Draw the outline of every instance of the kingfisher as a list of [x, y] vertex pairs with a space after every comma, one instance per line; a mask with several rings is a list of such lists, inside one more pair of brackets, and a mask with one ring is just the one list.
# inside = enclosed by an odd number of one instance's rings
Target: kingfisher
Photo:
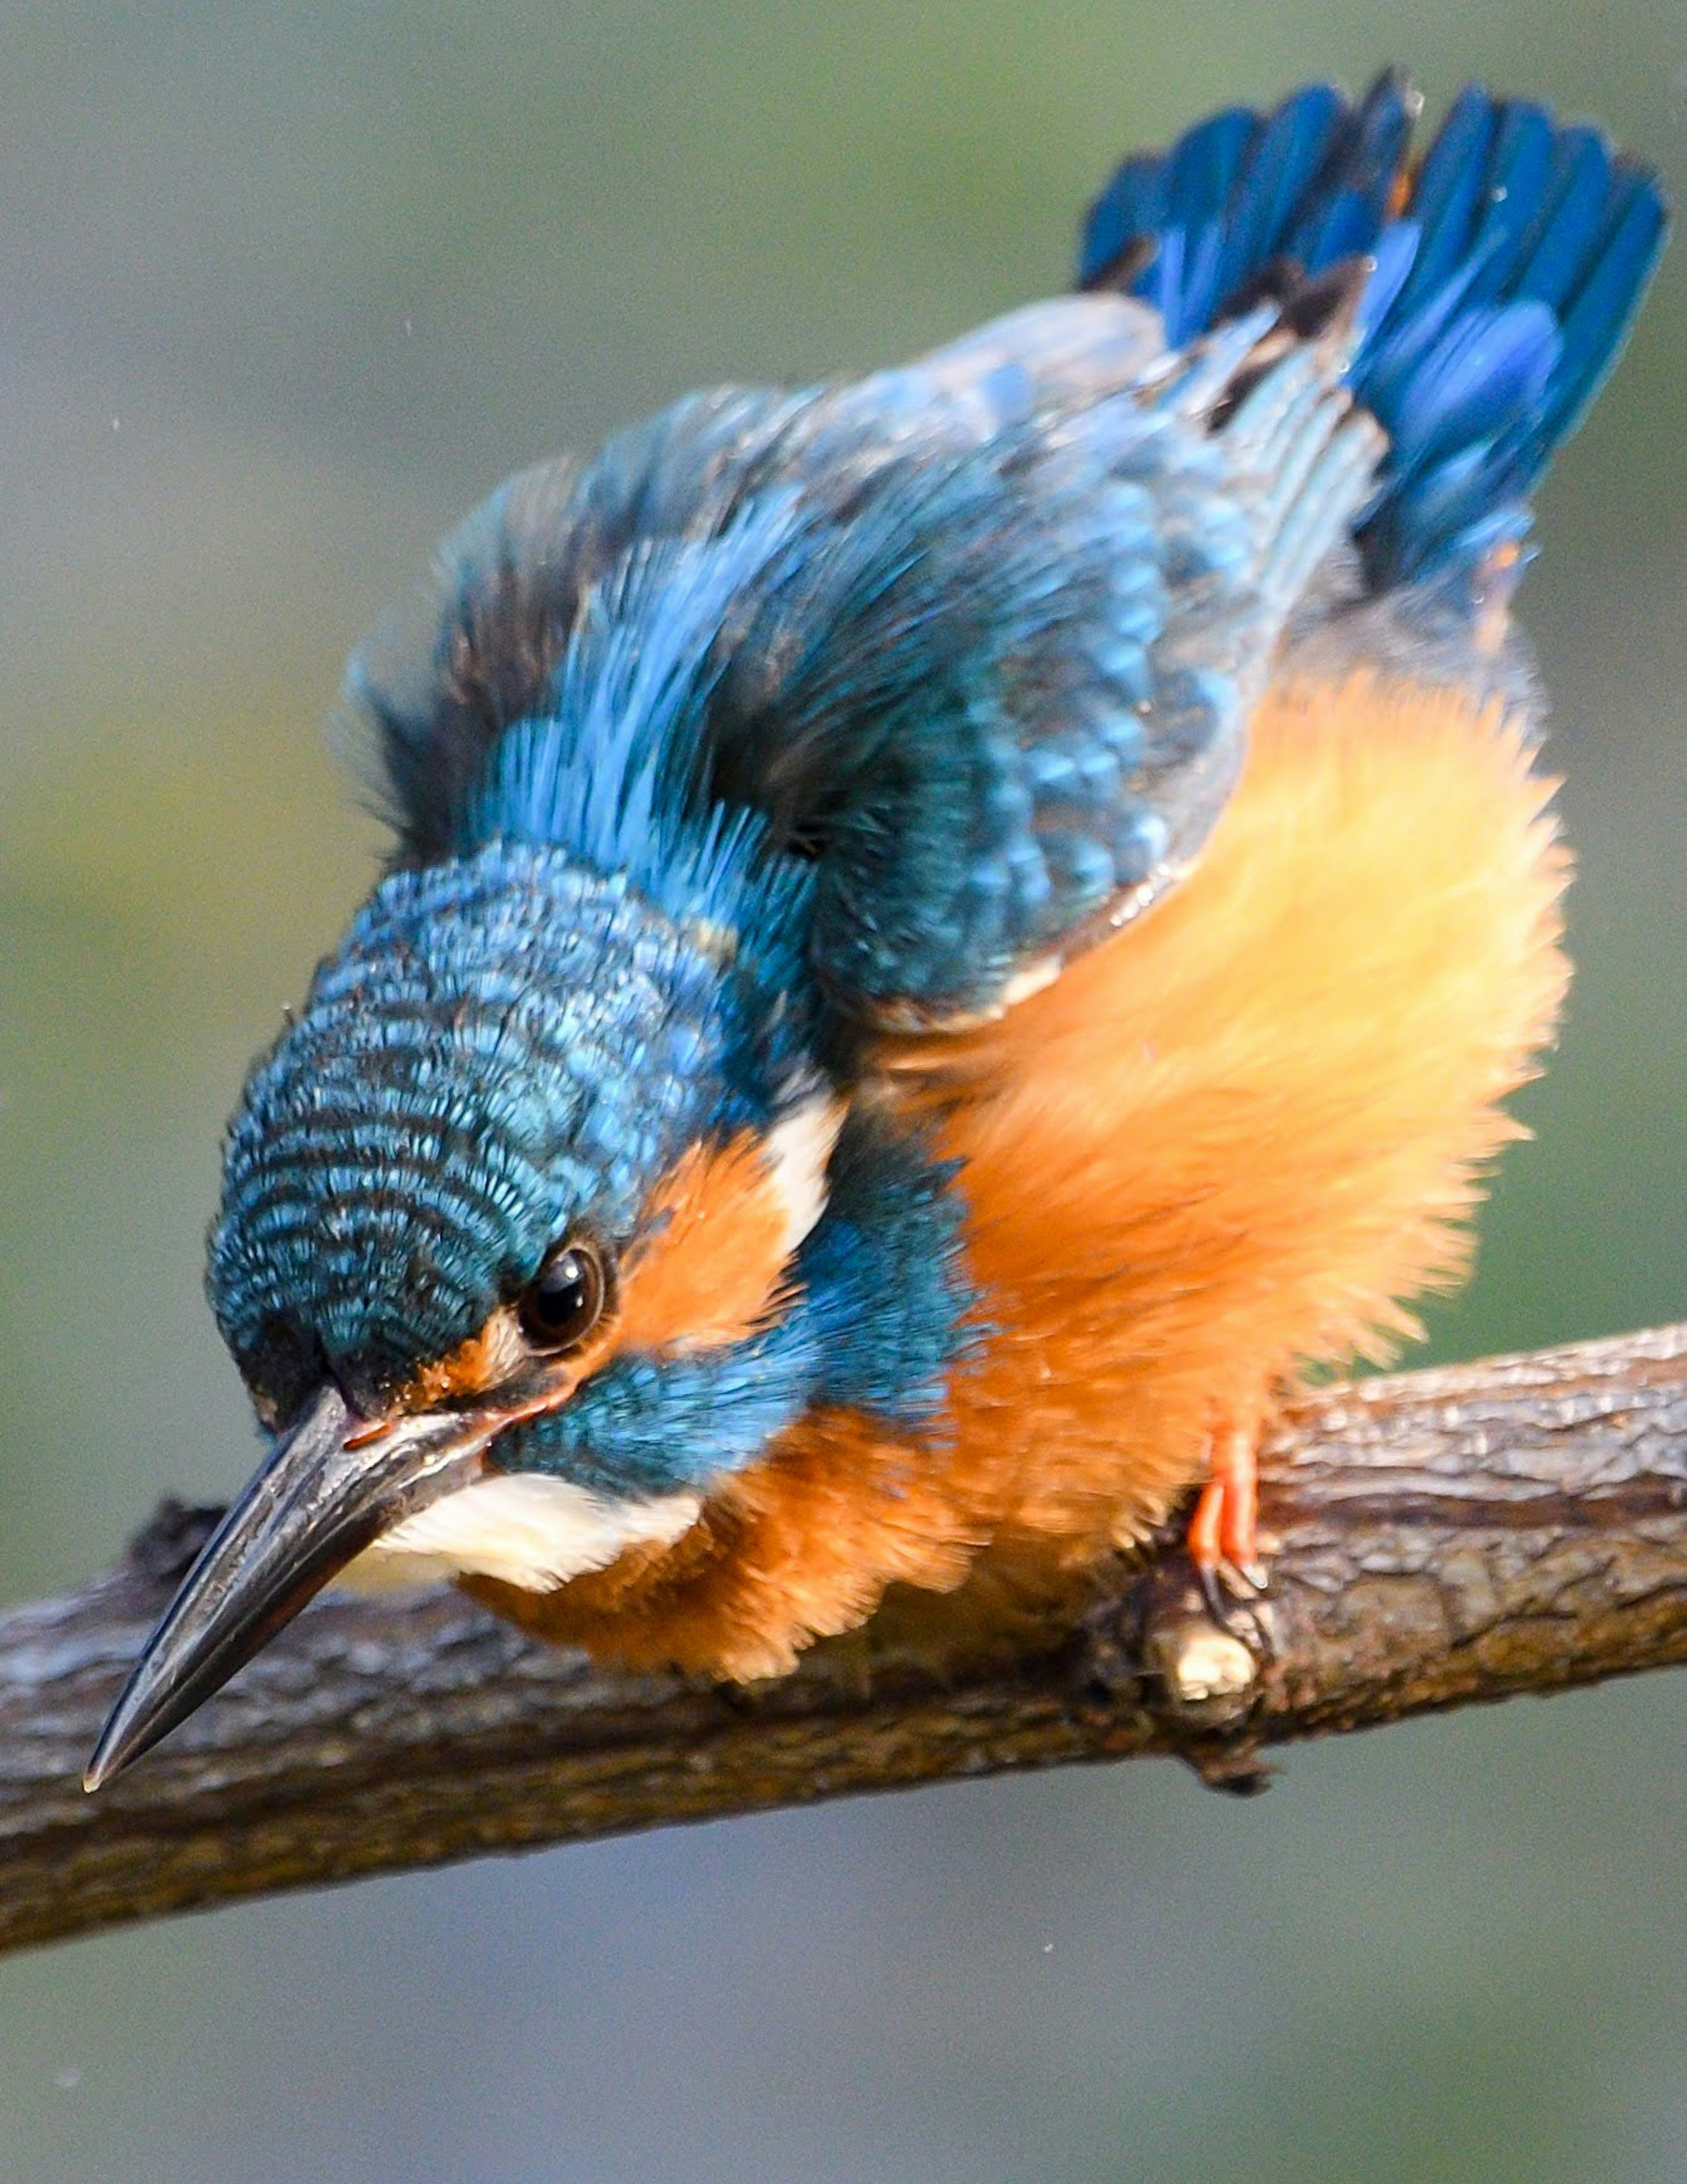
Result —
[[692, 395], [603, 448], [515, 476], [448, 543], [421, 627], [378, 637], [348, 674], [395, 839], [387, 871], [248, 1084], [228, 1133], [208, 1291], [269, 1447], [143, 1650], [87, 1769], [93, 1789], [186, 1718], [328, 1582], [455, 1583], [527, 1631], [627, 1667], [754, 1680], [898, 1600], [960, 1593], [978, 1614], [1038, 1612], [1173, 1523], [1223, 1602], [1261, 1585], [1255, 1454], [1274, 1404], [1307, 1373], [1386, 1355], [1413, 1332], [1412, 1302], [1462, 1274], [1484, 1175], [1518, 1127], [1503, 1105], [1549, 1046], [1567, 983], [1559, 905], [1569, 869], [1536, 760], [1541, 700], [1511, 616], [1539, 478], [1612, 366], [1663, 245], [1659, 183], [1593, 127], [1469, 87], [1419, 153], [1415, 94], [1391, 71], [1359, 100], [1315, 84], [1264, 112], [1230, 108], [1117, 170], [1087, 215], [1075, 290], [1010, 314], [905, 367], [793, 392], [743, 386]]

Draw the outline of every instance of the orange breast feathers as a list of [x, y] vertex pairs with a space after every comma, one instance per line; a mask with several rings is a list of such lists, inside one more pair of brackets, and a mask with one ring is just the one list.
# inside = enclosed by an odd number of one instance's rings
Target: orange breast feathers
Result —
[[926, 1444], [890, 1439], [859, 1416], [812, 1415], [709, 1502], [693, 1530], [543, 1596], [475, 1587], [515, 1620], [635, 1663], [668, 1662], [742, 1676], [782, 1670], [811, 1637], [851, 1628], [894, 1580], [947, 1590], [986, 1555], [1073, 1570], [1159, 1524], [1205, 1472], [1216, 1425], [1257, 1426], [1275, 1390], [1306, 1366], [1383, 1356], [1413, 1328], [1409, 1301], [1462, 1274], [1483, 1173], [1517, 1128], [1500, 1106], [1551, 1038], [1567, 979], [1557, 909], [1568, 871], [1521, 727], [1502, 710], [1362, 671], [1344, 682], [1288, 681], [1272, 690], [1253, 726], [1246, 772], [1198, 868], [1161, 903], [991, 1027], [960, 1037], [888, 1043], [881, 1056], [884, 1095], [937, 1123], [969, 1205], [969, 1251], [989, 1337], [952, 1385], [950, 1432]]

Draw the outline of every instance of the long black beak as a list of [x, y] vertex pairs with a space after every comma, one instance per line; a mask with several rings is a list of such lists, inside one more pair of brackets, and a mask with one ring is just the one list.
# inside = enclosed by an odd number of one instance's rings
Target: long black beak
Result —
[[85, 1789], [92, 1792], [177, 1725], [227, 1680], [376, 1535], [474, 1478], [500, 1420], [471, 1412], [426, 1414], [372, 1425], [354, 1413], [331, 1383], [284, 1435], [208, 1543], [138, 1658], [84, 1774]]

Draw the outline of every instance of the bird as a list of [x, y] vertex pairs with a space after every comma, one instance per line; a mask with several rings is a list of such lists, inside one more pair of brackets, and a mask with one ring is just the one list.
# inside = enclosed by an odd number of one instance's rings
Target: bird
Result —
[[1594, 126], [1470, 86], [1420, 149], [1418, 95], [1392, 70], [1358, 98], [1311, 83], [1266, 110], [1233, 106], [1117, 169], [1083, 221], [1077, 282], [902, 366], [793, 390], [740, 385], [691, 395], [603, 448], [514, 476], [444, 546], [432, 593], [354, 654], [346, 687], [394, 839], [384, 873], [248, 1082], [227, 1134], [207, 1290], [267, 1446], [141, 1653], [86, 1770], [92, 1790], [182, 1722], [330, 1580], [404, 1586], [450, 1580], [524, 1630], [623, 1668], [754, 1683], [899, 1600], [1032, 1616], [1178, 1525], [1218, 1613], [1265, 1585], [1255, 1470], [1273, 1407], [1310, 1373], [1394, 1354], [1421, 1299], [1461, 1278], [1484, 1178], [1519, 1128], [1504, 1104], [1549, 1050], [1567, 981], [1561, 904], [1570, 867], [1538, 757], [1543, 704], [1512, 602], [1531, 552], [1532, 493], [1620, 351], [1666, 237], [1658, 180]]

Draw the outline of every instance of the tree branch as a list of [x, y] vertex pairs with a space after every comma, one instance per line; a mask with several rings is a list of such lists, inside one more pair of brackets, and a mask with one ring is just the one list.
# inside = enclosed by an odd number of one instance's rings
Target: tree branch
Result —
[[79, 1595], [0, 1616], [0, 1947], [19, 1947], [128, 1919], [383, 1870], [1003, 1769], [1175, 1752], [1222, 1787], [1256, 1787], [1262, 1746], [1687, 1660], [1687, 1326], [1322, 1391], [1295, 1406], [1266, 1452], [1261, 1518], [1273, 1552], [1270, 1594], [1258, 1611], [1261, 1661], [1201, 1616], [1181, 1556], [1106, 1573], [1086, 1617], [1014, 1658], [965, 1658], [946, 1646], [940, 1621], [818, 1648], [795, 1675], [748, 1691], [601, 1673], [575, 1655], [537, 1647], [448, 1591], [393, 1604], [331, 1600], [312, 1608], [184, 1728], [97, 1799], [83, 1796], [79, 1773], [120, 1682], [170, 1588], [151, 1533], [122, 1568]]

